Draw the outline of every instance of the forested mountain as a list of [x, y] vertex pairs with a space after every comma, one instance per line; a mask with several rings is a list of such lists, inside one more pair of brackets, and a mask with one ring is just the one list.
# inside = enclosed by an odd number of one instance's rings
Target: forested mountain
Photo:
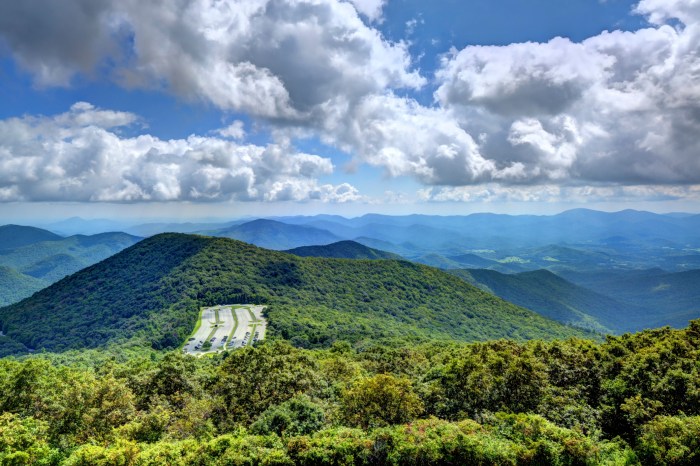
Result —
[[303, 257], [319, 257], [334, 258], [357, 259], [402, 259], [400, 255], [368, 247], [355, 241], [347, 240], [320, 246], [307, 246], [291, 249], [284, 252]]
[[611, 271], [596, 273], [590, 273], [570, 271], [560, 273], [566, 278], [573, 282], [607, 296], [614, 296], [619, 302], [648, 309], [650, 317], [647, 321], [647, 329], [663, 325], [672, 325], [679, 328], [686, 326], [689, 320], [700, 318], [700, 270], [691, 270], [682, 272], [670, 273], [660, 269], [649, 269], [629, 272]]
[[46, 283], [31, 276], [22, 274], [11, 268], [4, 266], [0, 266], [0, 306], [4, 306], [20, 300], [45, 287]]
[[128, 340], [161, 348], [178, 346], [193, 329], [200, 305], [242, 302], [266, 303], [271, 336], [286, 339], [302, 347], [325, 346], [340, 339], [355, 342], [394, 338], [422, 341], [430, 339], [468, 341], [502, 338], [526, 339], [564, 337], [584, 334], [499, 299], [439, 270], [403, 261], [389, 260], [375, 261], [304, 258], [259, 248], [235, 240], [179, 234], [163, 234], [146, 239], [118, 254], [62, 280], [19, 303], [0, 309], [1, 329], [14, 340], [33, 349], [61, 350], [103, 346], [111, 342]]
[[[64, 238], [46, 231], [25, 227], [6, 226], [0, 228], [8, 234], [29, 235], [22, 240], [16, 239], [13, 244], [23, 244], [12, 248], [0, 249], [0, 265], [16, 272], [14, 280], [22, 279], [24, 285], [16, 287], [0, 287], [0, 302], [6, 304], [18, 301], [70, 274], [106, 258], [136, 243], [140, 238], [123, 233], [103, 233], [90, 236], [78, 235]], [[33, 239], [33, 243], [25, 244]]]
[[512, 274], [505, 274], [491, 270], [477, 269], [458, 269], [449, 272], [481, 288], [509, 301], [557, 321], [606, 333], [623, 333], [627, 331], [637, 331], [649, 327], [651, 322], [659, 321], [661, 316], [636, 305], [625, 304], [572, 283], [546, 270], [542, 270]]
[[62, 237], [49, 231], [38, 228], [28, 226], [10, 225], [0, 226], [0, 251], [11, 249], [44, 241], [60, 240]]
[[223, 237], [235, 239], [269, 249], [284, 250], [303, 246], [322, 245], [337, 242], [341, 238], [327, 231], [309, 226], [303, 226], [291, 225], [272, 220], [258, 219], [238, 225], [234, 225], [223, 229], [202, 231], [199, 233], [207, 235]]

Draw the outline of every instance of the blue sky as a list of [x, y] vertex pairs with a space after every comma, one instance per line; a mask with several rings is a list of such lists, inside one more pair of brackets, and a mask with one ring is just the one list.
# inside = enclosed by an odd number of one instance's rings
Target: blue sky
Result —
[[7, 219], [83, 216], [198, 218], [304, 213], [468, 213], [472, 212], [551, 213], [575, 207], [611, 210], [631, 208], [659, 211], [700, 211], [700, 85], [694, 72], [700, 64], [700, 7], [696, 0], [588, 1], [511, 0], [443, 1], [393, 0], [319, 0], [191, 1], [160, 5], [137, 1], [37, 0], [30, 2], [4, 2], [0, 8], [0, 212]]

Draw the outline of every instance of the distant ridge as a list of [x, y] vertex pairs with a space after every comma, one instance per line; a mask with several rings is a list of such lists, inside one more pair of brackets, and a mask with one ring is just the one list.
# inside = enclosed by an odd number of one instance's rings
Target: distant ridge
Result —
[[4, 306], [11, 303], [16, 302], [27, 297], [46, 286], [45, 282], [28, 275], [20, 273], [15, 270], [5, 266], [0, 266], [0, 293], [0, 306]]
[[0, 226], [0, 251], [33, 244], [44, 241], [53, 241], [63, 239], [63, 237], [49, 231], [34, 227], [9, 224], [11, 225]]
[[639, 322], [644, 319], [645, 311], [640, 307], [619, 302], [612, 298], [574, 284], [547, 270], [540, 270], [511, 274], [507, 274], [492, 270], [478, 269], [450, 270], [450, 272], [485, 290], [489, 291], [504, 299], [560, 322], [605, 333], [619, 333], [644, 328]]
[[307, 246], [291, 249], [284, 252], [303, 257], [318, 257], [333, 258], [356, 259], [403, 259], [400, 255], [372, 248], [351, 240], [345, 240], [326, 245], [314, 246]]
[[29, 227], [18, 227], [10, 225], [0, 228], [4, 234], [20, 234], [23, 241], [15, 241], [16, 247], [0, 249], [0, 267], [5, 267], [5, 286], [0, 286], [0, 303], [4, 305], [16, 302], [68, 275], [108, 257], [137, 242], [140, 238], [120, 232], [112, 233], [103, 233], [90, 236], [76, 235], [64, 238], [46, 231]]
[[292, 225], [273, 220], [263, 219], [258, 219], [252, 221], [222, 229], [197, 232], [205, 235], [223, 237], [240, 240], [264, 248], [278, 250], [285, 250], [303, 246], [321, 245], [336, 242], [343, 239], [325, 230], [309, 226], [297, 225]]

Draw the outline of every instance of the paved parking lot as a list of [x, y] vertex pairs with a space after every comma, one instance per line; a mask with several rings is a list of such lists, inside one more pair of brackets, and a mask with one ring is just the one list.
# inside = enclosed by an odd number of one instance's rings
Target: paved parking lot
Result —
[[[262, 314], [264, 306], [252, 305], [221, 305], [203, 309], [201, 315], [201, 324], [198, 330], [186, 343], [183, 348], [184, 352], [197, 355], [220, 351], [224, 349], [236, 349], [251, 344], [255, 341], [264, 339], [267, 323]], [[205, 345], [207, 341], [211, 344], [210, 349]]]

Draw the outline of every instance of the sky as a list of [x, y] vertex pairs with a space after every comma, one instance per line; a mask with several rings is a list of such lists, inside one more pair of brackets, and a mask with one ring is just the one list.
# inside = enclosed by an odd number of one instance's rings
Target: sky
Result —
[[700, 211], [700, 0], [331, 0], [188, 0], [143, 2], [136, 0], [28, 0], [0, 3], [0, 219], [121, 218], [178, 219], [328, 213], [352, 216], [369, 212], [459, 214], [476, 212], [553, 213], [579, 206], [602, 210]]

